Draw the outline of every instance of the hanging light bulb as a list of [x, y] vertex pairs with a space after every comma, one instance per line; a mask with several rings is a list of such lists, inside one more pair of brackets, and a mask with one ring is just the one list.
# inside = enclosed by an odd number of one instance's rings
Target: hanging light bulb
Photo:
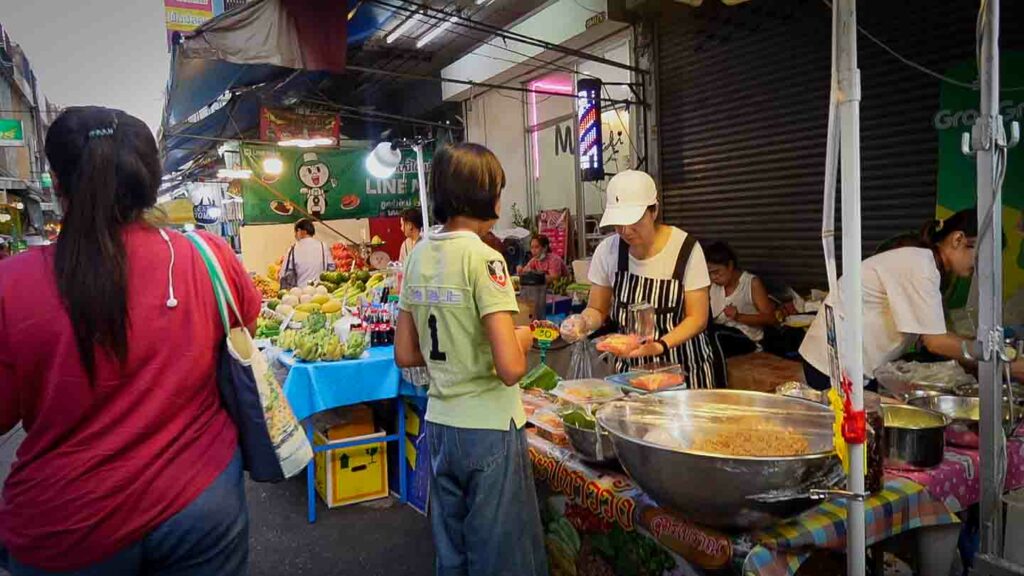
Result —
[[365, 162], [365, 166], [368, 172], [375, 177], [383, 179], [392, 177], [401, 161], [401, 154], [397, 147], [391, 143], [387, 142], [380, 142], [368, 155]]
[[269, 156], [262, 160], [262, 169], [265, 174], [273, 176], [278, 176], [284, 171], [284, 163], [278, 156]]

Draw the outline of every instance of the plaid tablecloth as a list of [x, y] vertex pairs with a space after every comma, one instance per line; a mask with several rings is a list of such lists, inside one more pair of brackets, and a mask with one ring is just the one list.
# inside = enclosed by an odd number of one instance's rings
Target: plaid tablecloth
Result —
[[[909, 479], [923, 486], [934, 499], [943, 502], [952, 512], [958, 512], [980, 502], [980, 476], [979, 453], [977, 449], [946, 447], [944, 460], [939, 466], [925, 471], [903, 471], [887, 470], [888, 474]], [[1024, 438], [1012, 438], [1007, 441], [1007, 468], [1005, 482], [1006, 492], [1024, 487]]]
[[[765, 530], [748, 536], [752, 545], [742, 564], [743, 575], [774, 576], [793, 576], [815, 548], [842, 550], [846, 545], [846, 500], [836, 499], [822, 504], [796, 517]], [[942, 502], [932, 498], [922, 486], [905, 478], [889, 478], [882, 491], [869, 498], [865, 503], [867, 541], [869, 545], [917, 528], [957, 523], [958, 519]]]

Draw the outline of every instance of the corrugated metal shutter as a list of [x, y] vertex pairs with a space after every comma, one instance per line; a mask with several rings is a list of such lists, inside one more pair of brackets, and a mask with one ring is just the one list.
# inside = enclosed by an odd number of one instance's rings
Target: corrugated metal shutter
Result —
[[[658, 116], [665, 220], [697, 234], [702, 240], [728, 240], [748, 268], [801, 289], [825, 286], [820, 227], [830, 67], [831, 13], [819, 0], [757, 0], [732, 8], [710, 1], [698, 9], [681, 7], [658, 22]], [[915, 229], [934, 214], [938, 146], [932, 118], [938, 107], [940, 82], [898, 61], [862, 35], [859, 42], [862, 83], [862, 201], [864, 253], [869, 256], [880, 242], [898, 233]], [[975, 2], [901, 1], [898, 5], [875, 0], [858, 2], [860, 25], [908, 58], [940, 72], [974, 54]], [[1022, 32], [1010, 23], [1024, 21], [1021, 3], [1004, 3], [1002, 48], [1023, 47]]]

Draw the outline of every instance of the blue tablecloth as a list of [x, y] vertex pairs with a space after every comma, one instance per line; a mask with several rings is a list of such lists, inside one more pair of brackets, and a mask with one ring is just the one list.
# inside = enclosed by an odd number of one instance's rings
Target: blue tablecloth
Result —
[[395, 364], [393, 346], [370, 348], [368, 357], [364, 359], [309, 363], [296, 360], [291, 352], [282, 353], [279, 360], [290, 369], [283, 388], [297, 419], [302, 420], [322, 411], [336, 407], [396, 398], [399, 391], [400, 370]]

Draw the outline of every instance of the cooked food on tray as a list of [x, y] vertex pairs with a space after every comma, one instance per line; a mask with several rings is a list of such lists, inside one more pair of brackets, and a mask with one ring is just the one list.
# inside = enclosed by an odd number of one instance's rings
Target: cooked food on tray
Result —
[[573, 380], [563, 381], [553, 391], [554, 395], [570, 403], [580, 405], [601, 403], [620, 398], [623, 394], [618, 387], [602, 380], [594, 379]]
[[769, 457], [775, 456], [780, 457], [805, 455], [810, 453], [810, 447], [806, 438], [795, 431], [751, 417], [734, 419], [727, 424], [715, 426], [717, 430], [695, 435], [695, 439], [689, 444], [672, 435], [668, 430], [661, 428], [653, 430], [644, 437], [646, 441], [671, 449], [695, 451], [726, 456]]
[[641, 344], [640, 339], [637, 335], [633, 334], [628, 335], [622, 334], [612, 334], [603, 338], [596, 346], [597, 350], [601, 352], [609, 352], [618, 356], [626, 355], [639, 348]]
[[682, 374], [671, 372], [662, 372], [643, 375], [630, 380], [630, 386], [647, 391], [658, 391], [676, 387], [682, 385], [686, 379]]
[[747, 426], [738, 422], [736, 426], [697, 438], [691, 447], [692, 450], [716, 454], [735, 456], [795, 456], [807, 454], [811, 451], [806, 438], [792, 430], [762, 423], [756, 427]]

